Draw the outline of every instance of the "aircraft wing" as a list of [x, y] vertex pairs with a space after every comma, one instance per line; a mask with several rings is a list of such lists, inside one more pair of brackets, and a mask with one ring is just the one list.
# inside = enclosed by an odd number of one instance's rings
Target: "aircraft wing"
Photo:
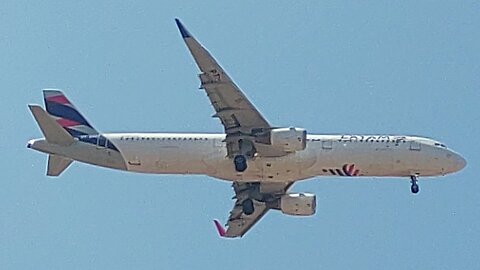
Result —
[[[271, 209], [279, 209], [279, 201], [281, 196], [286, 193], [293, 184], [293, 182], [283, 183], [256, 183], [234, 182], [233, 187], [236, 195], [234, 197], [236, 200], [233, 208], [230, 212], [230, 216], [226, 225], [226, 230], [222, 227], [218, 221], [214, 221], [220, 236], [230, 238], [241, 237], [251, 228]], [[251, 215], [246, 215], [243, 210], [242, 203], [250, 198], [254, 204], [254, 211]]]
[[[270, 130], [271, 126], [222, 68], [210, 54], [188, 31], [178, 19], [176, 19], [177, 25], [186, 44], [201, 72], [199, 76], [201, 84], [200, 88], [205, 90], [215, 111], [214, 117], [218, 117], [223, 125], [227, 136], [226, 140], [227, 144], [228, 155], [232, 158], [239, 148], [238, 143], [239, 139], [255, 135]], [[270, 147], [263, 147], [261, 146], [256, 148], [259, 154], [270, 156], [276, 156], [283, 155], [284, 153]]]

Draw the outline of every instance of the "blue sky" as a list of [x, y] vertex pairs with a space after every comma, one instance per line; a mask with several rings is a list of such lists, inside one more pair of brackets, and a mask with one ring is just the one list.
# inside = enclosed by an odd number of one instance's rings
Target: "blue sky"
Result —
[[[214, 268], [331, 269], [475, 269], [479, 266], [480, 186], [477, 173], [480, 148], [477, 143], [480, 118], [480, 53], [480, 4], [476, 1], [263, 1], [238, 1], [230, 5], [220, 1], [174, 1], [170, 4], [153, 1], [42, 1], [1, 1], [0, 6], [0, 84], [3, 89], [0, 103], [2, 168], [0, 192], [0, 269], [210, 269]], [[204, 93], [198, 90], [197, 68], [187, 50], [174, 23], [174, 17], [179, 17], [194, 36], [208, 48], [269, 121], [277, 125], [305, 127], [311, 133], [350, 133], [417, 134], [436, 138], [462, 154], [468, 161], [468, 167], [457, 174], [420, 182], [421, 192], [416, 196], [410, 194], [408, 181], [403, 179], [370, 179], [318, 178], [294, 185], [293, 191], [309, 191], [317, 194], [317, 215], [307, 218], [295, 218], [271, 212], [241, 240], [219, 239], [211, 221], [215, 217], [225, 221], [233, 202], [229, 183], [202, 176], [161, 176], [126, 173], [75, 163], [58, 180], [45, 177], [46, 156], [25, 148], [26, 141], [41, 135], [25, 104], [42, 103], [41, 88], [61, 88], [97, 129], [104, 131], [192, 131], [222, 132], [219, 121], [209, 117], [214, 113]]]

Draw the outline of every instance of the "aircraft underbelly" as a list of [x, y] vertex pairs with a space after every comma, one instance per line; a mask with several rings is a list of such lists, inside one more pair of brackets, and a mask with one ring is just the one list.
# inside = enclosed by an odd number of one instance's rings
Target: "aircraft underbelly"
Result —
[[208, 145], [195, 145], [195, 147], [189, 147], [181, 145], [169, 145], [163, 144], [157, 145], [152, 143], [151, 145], [145, 144], [140, 147], [137, 145], [125, 145], [121, 147], [124, 156], [127, 164], [128, 170], [137, 172], [159, 174], [206, 174], [213, 169], [205, 161], [213, 150], [213, 148]]
[[403, 176], [410, 176], [414, 170], [420, 171], [417, 162], [418, 158], [413, 157], [410, 149], [394, 149], [382, 146], [368, 145], [353, 146], [345, 143], [337, 143], [325, 148], [318, 144], [310, 144], [306, 150], [293, 153], [280, 157], [257, 157], [248, 160], [248, 169], [242, 173], [236, 172], [232, 160], [227, 157], [226, 149], [221, 142], [205, 143], [199, 143], [192, 145], [172, 144], [168, 145], [156, 144], [143, 144], [140, 148], [138, 144], [124, 145], [120, 147], [128, 170], [137, 172], [159, 174], [194, 174], [207, 175], [217, 178], [232, 181], [247, 181], [290, 182], [320, 176]]

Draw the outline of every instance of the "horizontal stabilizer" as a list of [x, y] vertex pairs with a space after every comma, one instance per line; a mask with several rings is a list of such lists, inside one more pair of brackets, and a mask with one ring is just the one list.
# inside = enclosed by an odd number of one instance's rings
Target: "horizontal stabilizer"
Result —
[[57, 155], [49, 154], [48, 159], [47, 176], [59, 176], [73, 161], [72, 159], [66, 158]]
[[50, 143], [65, 146], [71, 145], [74, 141], [74, 138], [64, 129], [58, 124], [56, 120], [49, 115], [43, 108], [38, 105], [28, 105], [43, 134], [44, 134], [46, 140]]

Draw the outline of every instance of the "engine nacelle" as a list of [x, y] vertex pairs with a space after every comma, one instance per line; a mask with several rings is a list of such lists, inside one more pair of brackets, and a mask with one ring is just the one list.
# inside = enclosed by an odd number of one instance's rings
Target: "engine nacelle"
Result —
[[282, 148], [287, 152], [294, 152], [304, 150], [306, 147], [307, 137], [307, 133], [305, 129], [299, 128], [291, 127], [289, 128], [279, 128], [271, 130], [270, 135], [270, 142], [272, 146]]
[[316, 208], [316, 195], [311, 193], [289, 193], [282, 196], [280, 200], [280, 208], [282, 213], [290, 215], [301, 216], [309, 216], [315, 214]]

